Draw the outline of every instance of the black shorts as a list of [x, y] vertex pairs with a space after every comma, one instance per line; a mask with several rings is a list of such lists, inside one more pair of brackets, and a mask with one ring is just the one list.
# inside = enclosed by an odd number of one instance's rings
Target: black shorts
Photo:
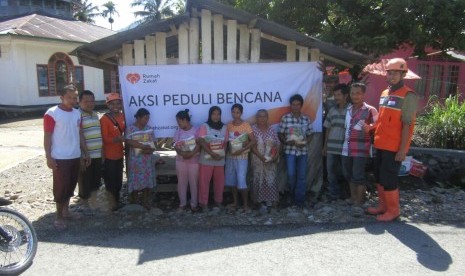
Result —
[[381, 184], [385, 190], [390, 191], [397, 189], [399, 181], [398, 175], [401, 166], [401, 162], [395, 160], [396, 152], [389, 151], [377, 149], [374, 162], [375, 172], [374, 174], [375, 178], [375, 182]]

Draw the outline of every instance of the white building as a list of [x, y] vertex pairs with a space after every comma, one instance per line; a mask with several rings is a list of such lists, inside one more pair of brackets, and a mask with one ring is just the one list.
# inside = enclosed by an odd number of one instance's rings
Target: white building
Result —
[[[105, 84], [103, 70], [88, 66], [80, 65], [77, 58], [67, 54], [78, 47], [113, 34], [116, 32], [101, 27], [74, 20], [66, 13], [52, 13], [46, 10], [35, 9], [27, 14], [5, 17], [2, 9], [11, 9], [11, 7], [0, 6], [0, 32], [0, 111], [25, 111], [42, 109], [46, 106], [60, 102], [58, 95], [60, 90], [68, 83], [75, 83], [80, 92], [85, 89], [95, 92], [96, 100], [104, 100], [104, 92], [110, 92], [112, 87], [116, 87], [115, 81], [111, 82], [111, 77], [107, 76]], [[69, 7], [60, 6], [68, 10]], [[60, 1], [66, 3], [71, 1]], [[51, 0], [55, 2], [59, 0]]]

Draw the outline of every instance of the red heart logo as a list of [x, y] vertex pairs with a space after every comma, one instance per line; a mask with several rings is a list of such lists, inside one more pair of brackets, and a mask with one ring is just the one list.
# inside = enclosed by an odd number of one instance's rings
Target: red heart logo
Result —
[[128, 73], [126, 77], [127, 80], [132, 84], [133, 84], [137, 83], [140, 79], [140, 75], [137, 73]]

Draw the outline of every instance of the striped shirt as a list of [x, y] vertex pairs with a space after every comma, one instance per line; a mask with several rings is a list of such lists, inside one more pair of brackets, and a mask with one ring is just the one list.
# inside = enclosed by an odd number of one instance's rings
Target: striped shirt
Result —
[[327, 114], [323, 126], [328, 129], [329, 129], [329, 133], [327, 141], [327, 153], [332, 154], [341, 155], [345, 136], [345, 119], [347, 110], [347, 106], [340, 108], [336, 105], [331, 108]]
[[101, 128], [99, 118], [96, 112], [89, 113], [79, 109], [81, 114], [82, 122], [82, 128], [89, 154], [90, 158], [102, 158], [102, 141]]

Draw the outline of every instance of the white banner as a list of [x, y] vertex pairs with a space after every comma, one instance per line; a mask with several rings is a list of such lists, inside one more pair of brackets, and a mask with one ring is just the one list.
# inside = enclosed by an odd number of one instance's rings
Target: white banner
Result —
[[119, 73], [127, 125], [134, 123], [134, 115], [139, 108], [147, 108], [151, 114], [149, 125], [155, 127], [155, 136], [160, 137], [172, 137], [177, 127], [175, 116], [177, 112], [186, 109], [190, 109], [191, 121], [196, 126], [208, 120], [208, 111], [211, 106], [218, 105], [222, 110], [222, 120], [225, 124], [231, 120], [230, 108], [235, 102], [244, 105], [243, 119], [253, 122], [255, 114], [258, 109], [267, 109], [270, 115], [269, 120], [271, 124], [279, 123], [281, 116], [289, 111], [289, 98], [298, 92], [304, 99], [303, 113], [310, 117], [314, 132], [322, 132], [321, 92], [322, 88], [322, 73], [315, 62], [286, 62], [282, 63], [215, 64], [165, 65], [141, 66], [119, 66]]

